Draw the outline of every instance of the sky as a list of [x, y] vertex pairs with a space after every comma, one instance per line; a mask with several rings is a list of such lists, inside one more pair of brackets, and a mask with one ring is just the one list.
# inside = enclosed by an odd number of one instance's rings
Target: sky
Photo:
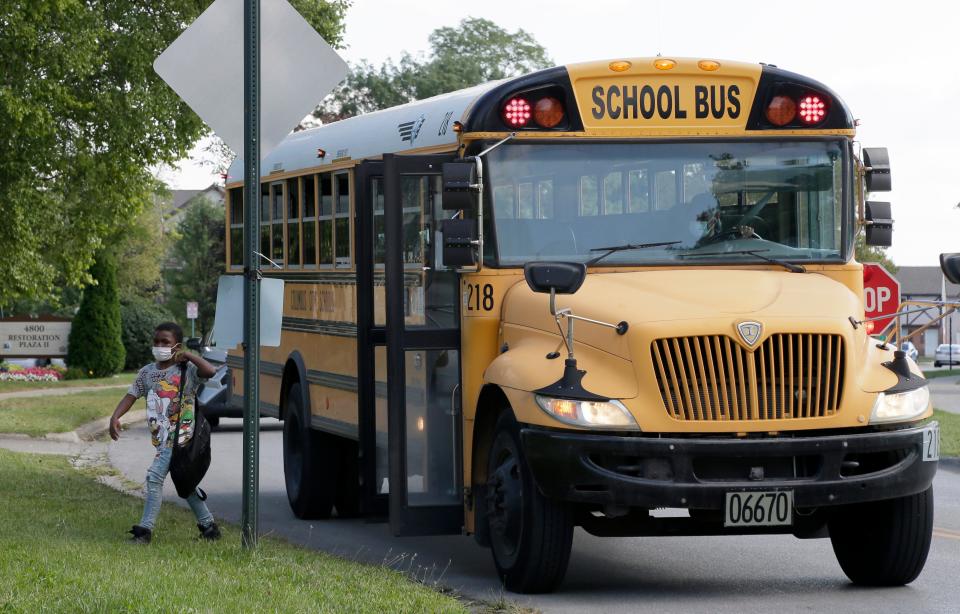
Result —
[[[920, 0], [914, 2], [814, 0], [800, 2], [676, 0], [665, 2], [598, 0], [575, 2], [564, 0], [488, 0], [484, 2], [355, 0], [346, 19], [345, 48], [340, 53], [350, 63], [365, 59], [377, 65], [404, 52], [427, 52], [429, 32], [439, 27], [453, 26], [466, 16], [488, 18], [507, 30], [525, 29], [544, 47], [556, 64], [657, 55], [768, 63], [816, 79], [837, 92], [860, 123], [856, 139], [862, 147], [888, 147], [894, 191], [872, 195], [872, 199], [892, 202], [895, 221], [893, 246], [887, 251], [897, 265], [938, 265], [938, 253], [960, 250], [960, 155], [951, 148], [960, 148], [960, 3]], [[175, 188], [201, 188], [220, 178], [194, 159], [159, 174]]]

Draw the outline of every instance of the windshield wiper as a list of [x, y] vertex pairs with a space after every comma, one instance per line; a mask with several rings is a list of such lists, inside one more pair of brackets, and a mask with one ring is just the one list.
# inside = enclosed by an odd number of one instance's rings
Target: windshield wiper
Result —
[[667, 242], [661, 242], [638, 244], [628, 244], [613, 246], [593, 248], [588, 251], [592, 252], [599, 251], [604, 251], [604, 253], [586, 262], [586, 266], [592, 266], [609, 255], [615, 252], [638, 249], [642, 249], [665, 246], [681, 243], [681, 241], [669, 241]]
[[802, 266], [781, 260], [761, 255], [761, 252], [766, 252], [770, 250], [733, 250], [735, 251], [719, 252], [695, 253], [680, 254], [679, 257], [683, 258], [688, 257], [715, 256], [719, 256], [745, 254], [754, 256], [767, 262], [781, 266], [791, 272], [798, 273], [805, 273], [806, 269]]

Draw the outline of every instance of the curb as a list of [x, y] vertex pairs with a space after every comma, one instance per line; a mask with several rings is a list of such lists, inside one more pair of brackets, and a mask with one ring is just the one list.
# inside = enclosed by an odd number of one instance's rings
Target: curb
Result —
[[[21, 433], [0, 433], [0, 439], [19, 440], [29, 440], [33, 439], [69, 443], [92, 442], [109, 430], [110, 416], [106, 416], [82, 425], [73, 431], [56, 433], [50, 433], [36, 437]], [[145, 420], [146, 416], [146, 410], [129, 411], [121, 419], [121, 424], [124, 425]]]
[[960, 457], [941, 457], [939, 461], [939, 467], [945, 470], [956, 473], [960, 473]]

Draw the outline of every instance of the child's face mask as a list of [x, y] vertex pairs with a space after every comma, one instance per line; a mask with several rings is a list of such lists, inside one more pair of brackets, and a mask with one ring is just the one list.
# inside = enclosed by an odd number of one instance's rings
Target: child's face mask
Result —
[[156, 346], [152, 348], [152, 354], [156, 361], [160, 362], [164, 362], [169, 360], [173, 357], [174, 349], [170, 347], [160, 347]]

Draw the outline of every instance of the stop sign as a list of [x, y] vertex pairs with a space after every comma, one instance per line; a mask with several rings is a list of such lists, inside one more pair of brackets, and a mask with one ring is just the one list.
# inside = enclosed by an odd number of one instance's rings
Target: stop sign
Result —
[[874, 325], [872, 330], [867, 326], [868, 332], [881, 332], [892, 322], [900, 304], [900, 284], [882, 265], [875, 263], [864, 263], [863, 268], [865, 317], [868, 319], [873, 318], [879, 318], [870, 322]]

